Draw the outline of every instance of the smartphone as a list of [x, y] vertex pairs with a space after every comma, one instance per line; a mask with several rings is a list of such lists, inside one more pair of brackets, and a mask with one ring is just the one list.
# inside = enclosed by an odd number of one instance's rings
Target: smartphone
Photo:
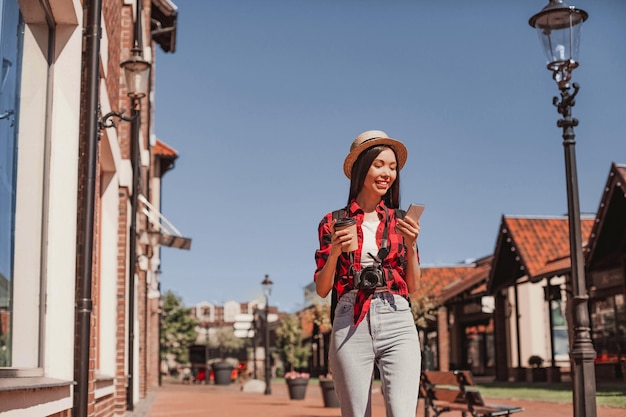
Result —
[[409, 217], [416, 221], [418, 221], [422, 214], [425, 208], [425, 204], [410, 204], [410, 205], [406, 213], [406, 217]]

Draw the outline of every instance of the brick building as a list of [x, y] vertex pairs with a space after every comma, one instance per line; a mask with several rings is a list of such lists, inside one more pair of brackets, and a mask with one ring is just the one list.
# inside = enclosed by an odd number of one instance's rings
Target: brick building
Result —
[[153, 94], [139, 90], [137, 80], [124, 76], [139, 74], [144, 59], [151, 69], [147, 86], [155, 85], [155, 47], [170, 53], [175, 52], [177, 8], [171, 0], [99, 0], [80, 2], [65, 0], [0, 0], [0, 51], [2, 62], [0, 101], [0, 245], [0, 414], [10, 416], [122, 416], [159, 383], [159, 270], [161, 246], [189, 249], [190, 239], [185, 238], [160, 214], [161, 178], [172, 166], [177, 154], [153, 133]]

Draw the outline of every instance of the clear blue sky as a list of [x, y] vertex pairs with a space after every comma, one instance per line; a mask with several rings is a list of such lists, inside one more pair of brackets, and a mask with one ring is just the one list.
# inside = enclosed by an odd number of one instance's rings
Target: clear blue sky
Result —
[[[380, 129], [408, 145], [409, 159], [402, 173], [402, 207], [412, 202], [426, 203], [419, 242], [423, 265], [450, 265], [493, 253], [502, 215], [563, 215], [567, 210], [563, 145], [552, 97], [560, 93], [546, 65], [537, 34], [527, 20], [546, 5], [548, 0], [498, 1], [345, 0], [174, 0], [179, 9], [176, 53], [156, 53], [155, 135], [180, 153], [175, 168], [164, 176], [162, 213], [193, 241], [191, 251], [162, 248], [162, 289], [175, 291], [188, 306], [204, 300], [221, 304], [230, 300], [243, 302], [259, 296], [265, 273], [275, 283], [270, 303], [290, 312], [303, 308], [303, 287], [312, 281], [318, 224], [325, 212], [345, 206], [349, 184], [342, 171], [343, 160], [354, 137], [365, 130]], [[572, 114], [581, 121], [575, 131], [581, 211], [596, 212], [612, 161], [626, 164], [626, 3], [620, 0], [568, 2], [591, 14], [583, 28], [579, 66], [572, 76], [581, 86]]]

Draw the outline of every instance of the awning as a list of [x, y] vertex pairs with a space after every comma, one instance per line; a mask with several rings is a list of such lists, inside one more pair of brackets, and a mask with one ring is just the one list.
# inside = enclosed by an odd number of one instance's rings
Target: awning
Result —
[[190, 249], [192, 239], [184, 237], [182, 235], [174, 226], [171, 222], [156, 209], [150, 203], [144, 196], [140, 194], [137, 199], [143, 204], [142, 211], [148, 218], [153, 227], [160, 233], [160, 244], [164, 246], [188, 250]]

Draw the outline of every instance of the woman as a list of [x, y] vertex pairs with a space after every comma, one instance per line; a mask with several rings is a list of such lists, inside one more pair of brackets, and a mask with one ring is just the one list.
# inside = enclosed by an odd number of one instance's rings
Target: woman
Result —
[[[331, 290], [336, 292], [338, 300], [334, 315], [329, 358], [343, 417], [371, 417], [371, 393], [374, 363], [379, 367], [388, 417], [415, 417], [418, 397], [421, 356], [418, 336], [407, 297], [417, 289], [420, 274], [417, 240], [420, 228], [419, 222], [409, 218], [401, 219], [398, 210], [400, 199], [400, 171], [407, 159], [407, 151], [402, 143], [389, 137], [385, 132], [374, 130], [362, 133], [354, 141], [344, 162], [344, 173], [351, 180], [348, 204], [342, 213], [357, 220], [357, 235], [347, 229], [334, 230], [337, 214], [327, 213], [319, 224], [320, 249], [315, 254], [317, 268], [315, 274], [316, 292], [325, 298]], [[355, 238], [359, 247], [353, 252], [345, 252]]]

